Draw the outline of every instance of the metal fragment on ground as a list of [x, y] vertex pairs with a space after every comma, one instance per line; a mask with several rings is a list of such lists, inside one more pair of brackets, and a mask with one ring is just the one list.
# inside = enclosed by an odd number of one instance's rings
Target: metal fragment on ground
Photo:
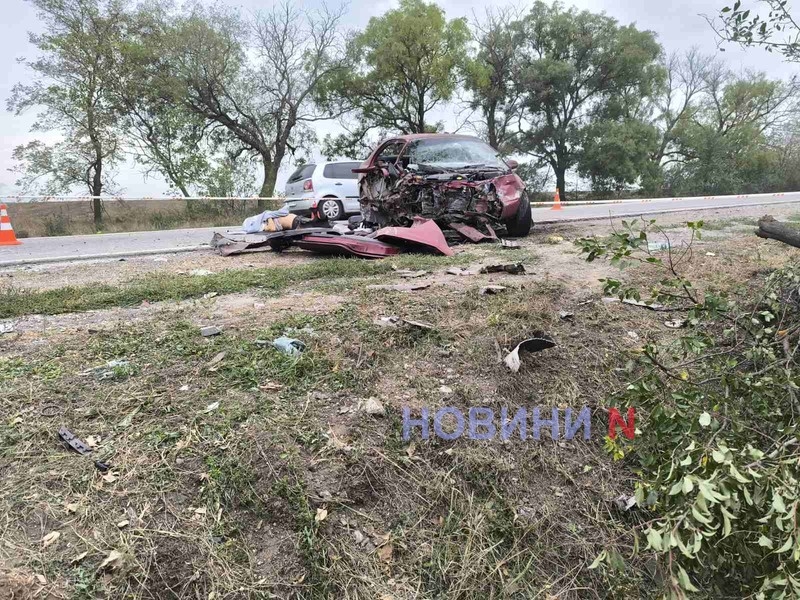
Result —
[[[489, 242], [498, 241], [495, 235], [488, 235], [469, 225], [462, 223], [450, 223], [450, 227], [456, 231], [466, 239], [474, 243]], [[491, 233], [494, 233], [492, 229]]]
[[517, 249], [522, 247], [521, 243], [516, 241], [504, 239], [500, 239], [500, 244], [502, 248], [509, 249]]
[[452, 275], [461, 276], [465, 276], [474, 275], [475, 273], [471, 271], [466, 269], [462, 269], [458, 267], [451, 267], [447, 269], [446, 273]]
[[317, 233], [325, 233], [330, 230], [324, 228], [305, 228], [266, 233], [249, 234], [239, 233], [232, 233], [222, 234], [217, 232], [213, 235], [210, 245], [219, 254], [223, 256], [230, 256], [245, 253], [269, 251], [280, 251], [290, 246], [293, 240]]
[[386, 316], [378, 318], [374, 321], [376, 325], [383, 327], [398, 327], [401, 322], [400, 318], [396, 316]]
[[488, 265], [481, 268], [480, 272], [484, 274], [498, 273], [519, 274], [526, 273], [523, 263], [509, 263], [507, 264], [500, 264]]
[[99, 381], [111, 379], [116, 375], [116, 369], [127, 369], [129, 366], [129, 361], [121, 359], [116, 359], [110, 361], [103, 365], [88, 369], [82, 372], [84, 375], [91, 374]]
[[673, 320], [669, 320], [664, 322], [665, 326], [672, 329], [678, 329], [684, 327], [687, 323], [686, 319], [675, 319]]
[[529, 338], [525, 339], [518, 343], [512, 351], [508, 353], [504, 360], [505, 365], [513, 372], [518, 372], [521, 365], [520, 352], [539, 352], [556, 346], [555, 341], [548, 335], [542, 332], [536, 332]]
[[574, 317], [574, 313], [565, 310], [561, 310], [560, 312], [559, 310], [559, 319], [565, 321], [572, 321]]
[[63, 426], [58, 429], [58, 437], [72, 449], [82, 455], [90, 454], [92, 450], [89, 445], [79, 438], [68, 429]]
[[302, 341], [284, 336], [274, 339], [272, 345], [277, 349], [287, 355], [296, 356], [302, 353], [305, 349], [305, 345]]
[[437, 253], [447, 256], [452, 256], [455, 252], [448, 246], [442, 231], [434, 221], [426, 219], [415, 217], [411, 227], [385, 227], [374, 233], [374, 238], [405, 247], [412, 251], [424, 251]]
[[428, 272], [424, 270], [415, 271], [407, 270], [396, 270], [395, 274], [403, 278], [418, 278], [424, 276], [428, 274]]
[[480, 294], [485, 295], [493, 295], [498, 294], [508, 289], [504, 286], [496, 285], [488, 285], [481, 288]]
[[653, 302], [649, 303], [631, 298], [626, 298], [621, 301], [625, 304], [636, 306], [644, 308], [651, 310], [657, 311], [665, 309], [664, 305], [657, 303]]
[[434, 329], [434, 325], [425, 322], [401, 318], [397, 316], [384, 316], [375, 320], [376, 324], [383, 327], [398, 327], [404, 324], [421, 329], [430, 330]]
[[410, 292], [425, 289], [430, 287], [431, 283], [420, 283], [416, 284], [381, 284], [367, 285], [365, 289], [370, 290], [395, 291]]
[[434, 329], [434, 325], [425, 322], [406, 319], [402, 319], [402, 322], [414, 327], [422, 329], [430, 330]]
[[218, 335], [222, 333], [221, 328], [212, 325], [210, 326], [205, 326], [200, 328], [200, 334], [204, 337], [208, 337]]

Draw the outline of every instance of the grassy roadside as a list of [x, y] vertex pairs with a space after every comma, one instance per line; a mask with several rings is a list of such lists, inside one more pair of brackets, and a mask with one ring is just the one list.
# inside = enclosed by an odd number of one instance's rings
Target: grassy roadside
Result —
[[[373, 276], [390, 273], [396, 269], [427, 269], [464, 263], [475, 257], [467, 252], [452, 257], [412, 254], [376, 261], [342, 258], [321, 259], [310, 263], [286, 267], [231, 269], [207, 275], [160, 273], [151, 274], [116, 285], [99, 285], [71, 286], [43, 291], [32, 291], [11, 287], [0, 289], [0, 319], [33, 314], [58, 314], [106, 308], [135, 306], [144, 301], [150, 302], [196, 298], [208, 293], [229, 294], [257, 288], [269, 293], [276, 293], [295, 283], [314, 281], [334, 282], [338, 279]], [[515, 253], [514, 260], [528, 257]]]
[[[582, 309], [580, 327], [610, 329], [618, 334], [573, 336], [576, 326], [557, 317], [566, 289], [557, 282], [504, 276], [505, 294], [481, 295], [479, 283], [464, 279], [465, 287], [436, 286], [413, 295], [357, 288], [342, 306], [322, 314], [295, 314], [265, 325], [256, 311], [218, 337], [204, 339], [190, 322], [162, 320], [125, 324], [106, 331], [78, 331], [57, 343], [15, 349], [0, 361], [1, 407], [8, 417], [0, 422], [0, 454], [8, 466], [0, 492], [0, 509], [16, 519], [0, 523], [0, 565], [13, 564], [18, 573], [40, 573], [67, 598], [121, 597], [184, 598], [210, 597], [323, 599], [532, 598], [547, 590], [562, 598], [578, 597], [578, 589], [602, 589], [607, 585], [599, 574], [584, 569], [603, 548], [628, 534], [603, 523], [605, 500], [618, 496], [626, 479], [602, 452], [601, 441], [560, 446], [545, 438], [542, 442], [402, 441], [402, 406], [488, 406], [593, 402], [613, 380], [613, 368], [625, 360], [627, 349], [614, 347], [630, 325], [623, 319], [608, 320], [602, 305]], [[541, 328], [555, 334], [564, 345], [513, 378], [497, 361], [496, 343], [505, 346], [528, 330]], [[95, 453], [114, 465], [108, 476], [59, 444], [52, 431], [62, 423], [98, 444]], [[297, 360], [255, 341], [283, 334], [302, 338], [308, 346]], [[429, 322], [434, 330], [380, 326], [378, 317], [393, 314]], [[359, 407], [369, 396], [381, 399], [387, 414], [374, 417]], [[128, 361], [99, 378], [90, 369], [111, 360]], [[25, 548], [17, 557], [7, 552], [9, 547]]]

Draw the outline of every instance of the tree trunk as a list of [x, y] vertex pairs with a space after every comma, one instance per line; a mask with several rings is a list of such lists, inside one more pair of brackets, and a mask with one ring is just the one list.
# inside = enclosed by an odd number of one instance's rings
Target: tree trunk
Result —
[[93, 197], [92, 201], [94, 222], [95, 228], [99, 228], [102, 227], [102, 202], [99, 196], [102, 194], [102, 158], [98, 157], [95, 167], [91, 186], [90, 190]]
[[755, 234], [759, 237], [767, 239], [773, 239], [792, 246], [800, 248], [800, 230], [790, 225], [777, 221], [771, 215], [767, 215], [758, 220], [758, 229], [755, 230]]
[[496, 150], [499, 150], [496, 127], [496, 102], [491, 102], [486, 111], [487, 129], [488, 144]]
[[277, 167], [275, 163], [262, 156], [263, 169], [264, 173], [264, 178], [261, 189], [259, 193], [260, 198], [257, 206], [259, 211], [263, 211], [267, 209], [268, 205], [268, 201], [264, 198], [272, 197], [274, 194], [275, 185], [277, 177]]
[[566, 199], [566, 193], [565, 189], [566, 185], [566, 169], [562, 167], [558, 166], [553, 166], [556, 177], [556, 186], [559, 192], [560, 200], [565, 201]]

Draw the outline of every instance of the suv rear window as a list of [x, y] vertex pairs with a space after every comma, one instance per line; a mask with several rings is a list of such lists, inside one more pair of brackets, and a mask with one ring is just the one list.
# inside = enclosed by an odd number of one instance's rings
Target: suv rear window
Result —
[[333, 163], [325, 165], [323, 172], [323, 177], [330, 179], [357, 179], [358, 175], [351, 170], [359, 167], [361, 163], [353, 162], [348, 162], [346, 163]]
[[306, 164], [298, 167], [292, 174], [287, 181], [287, 183], [294, 183], [306, 179], [311, 178], [313, 173], [316, 166], [315, 164]]

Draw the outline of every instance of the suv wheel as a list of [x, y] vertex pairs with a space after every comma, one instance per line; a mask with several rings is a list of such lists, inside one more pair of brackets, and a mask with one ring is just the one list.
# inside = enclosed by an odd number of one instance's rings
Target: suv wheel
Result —
[[339, 220], [343, 213], [343, 208], [337, 199], [327, 198], [318, 204], [318, 211], [320, 218], [330, 221]]

